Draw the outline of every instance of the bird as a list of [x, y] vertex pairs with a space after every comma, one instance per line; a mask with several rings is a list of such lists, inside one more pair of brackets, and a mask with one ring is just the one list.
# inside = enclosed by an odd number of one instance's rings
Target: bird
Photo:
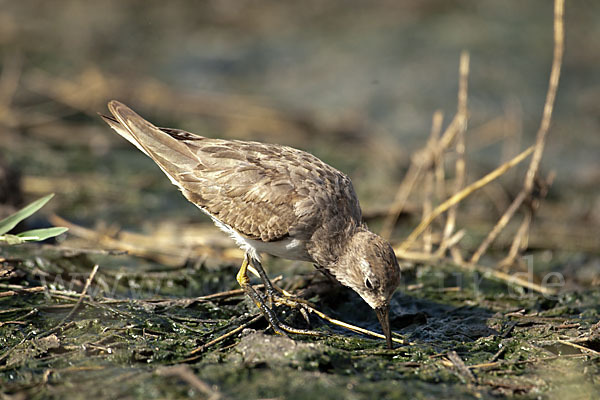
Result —
[[[272, 297], [277, 295], [261, 263], [261, 255], [265, 253], [286, 259], [312, 262], [315, 267], [356, 292], [375, 312], [385, 337], [387, 348], [394, 348], [389, 320], [390, 300], [400, 281], [400, 268], [394, 251], [389, 242], [371, 231], [363, 221], [359, 201], [350, 178], [310, 153], [283, 145], [253, 141], [229, 140], [201, 136], [183, 130], [157, 127], [120, 102], [112, 99], [107, 105], [112, 116], [99, 114], [111, 128], [153, 160], [185, 197], [213, 220], [216, 226], [228, 234], [246, 254], [236, 278], [240, 286], [259, 308], [275, 331], [283, 334], [282, 330], [301, 333], [305, 330], [291, 328], [278, 320], [272, 304]], [[247, 272], [250, 265], [257, 270], [265, 286], [269, 302], [250, 285]]]

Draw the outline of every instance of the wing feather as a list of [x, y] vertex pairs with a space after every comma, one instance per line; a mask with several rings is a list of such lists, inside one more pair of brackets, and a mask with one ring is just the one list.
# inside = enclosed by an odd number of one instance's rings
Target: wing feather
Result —
[[176, 129], [159, 128], [145, 120], [128, 107], [116, 101], [110, 101], [109, 108], [115, 118], [103, 116], [104, 120], [116, 131], [150, 157], [181, 190], [188, 200], [209, 213], [215, 218], [249, 238], [270, 241], [280, 240], [288, 236], [308, 238], [326, 219], [354, 220], [360, 224], [360, 208], [350, 181], [347, 176], [305, 152], [284, 146], [243, 141], [231, 141], [207, 138]]

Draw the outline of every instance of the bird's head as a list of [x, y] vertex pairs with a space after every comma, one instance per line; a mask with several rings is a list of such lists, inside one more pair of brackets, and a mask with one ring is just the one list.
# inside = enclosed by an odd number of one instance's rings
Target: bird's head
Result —
[[351, 288], [360, 295], [369, 306], [374, 309], [381, 324], [388, 347], [392, 348], [391, 330], [389, 320], [389, 312], [390, 300], [400, 281], [400, 269], [394, 252], [389, 242], [377, 235], [365, 229], [359, 229], [349, 241], [345, 250], [339, 259], [334, 272], [335, 277], [343, 284]]

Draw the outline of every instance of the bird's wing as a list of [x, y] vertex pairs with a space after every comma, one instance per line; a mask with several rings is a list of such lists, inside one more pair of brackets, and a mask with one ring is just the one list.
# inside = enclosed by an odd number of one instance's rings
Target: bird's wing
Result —
[[328, 219], [336, 217], [341, 221], [353, 218], [360, 222], [360, 208], [349, 179], [343, 174], [308, 153], [285, 146], [242, 141], [231, 141], [207, 138], [176, 129], [157, 128], [120, 102], [112, 101], [108, 106], [115, 118], [103, 117], [111, 127], [155, 161], [170, 179], [192, 203], [212, 214], [215, 218], [249, 238], [270, 241], [278, 240], [288, 236], [309, 235]]

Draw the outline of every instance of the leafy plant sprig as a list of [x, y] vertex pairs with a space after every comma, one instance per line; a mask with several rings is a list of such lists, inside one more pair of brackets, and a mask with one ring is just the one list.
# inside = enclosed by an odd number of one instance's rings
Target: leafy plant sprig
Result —
[[65, 227], [55, 227], [30, 230], [16, 234], [8, 234], [18, 223], [32, 215], [45, 205], [55, 194], [49, 194], [33, 202], [6, 218], [0, 221], [0, 244], [5, 243], [11, 245], [19, 244], [32, 241], [41, 241], [60, 235], [69, 229]]

